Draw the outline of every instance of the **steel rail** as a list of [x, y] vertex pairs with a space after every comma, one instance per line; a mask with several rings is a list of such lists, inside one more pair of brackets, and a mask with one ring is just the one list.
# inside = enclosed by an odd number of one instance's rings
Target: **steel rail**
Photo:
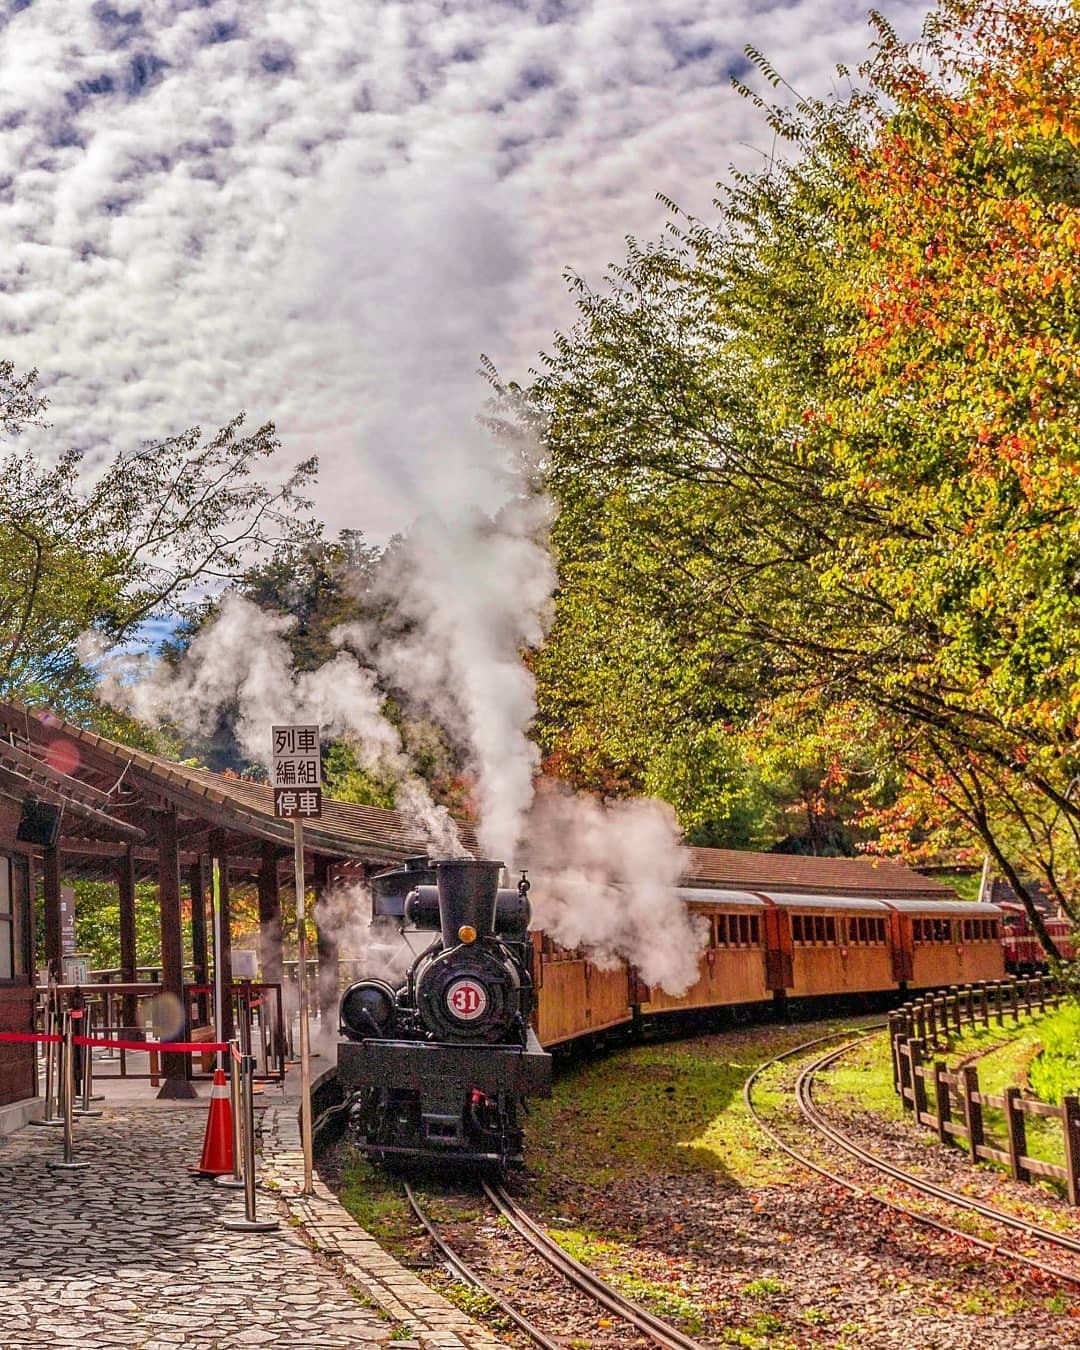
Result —
[[930, 1196], [962, 1208], [971, 1210], [992, 1221], [1019, 1232], [1033, 1240], [1038, 1240], [1075, 1254], [1080, 1254], [1080, 1241], [1040, 1225], [1029, 1222], [987, 1203], [908, 1173], [856, 1143], [827, 1121], [813, 1099], [813, 1078], [851, 1047], [841, 1047], [804, 1069], [796, 1083], [796, 1096], [803, 1115], [825, 1136], [863, 1163]]
[[504, 1297], [471, 1268], [445, 1240], [421, 1207], [409, 1183], [403, 1182], [404, 1192], [414, 1215], [442, 1255], [451, 1272], [460, 1280], [478, 1289], [495, 1303], [508, 1318], [542, 1350], [564, 1350], [564, 1344], [549, 1337], [537, 1328], [515, 1309]]
[[[760, 1115], [753, 1103], [753, 1088], [759, 1077], [772, 1067], [847, 1033], [840, 1031], [802, 1043], [761, 1064], [749, 1075], [744, 1084], [743, 1097], [749, 1114], [759, 1129], [783, 1152], [810, 1170], [858, 1195], [869, 1199], [943, 1235], [969, 1243], [998, 1260], [1020, 1264], [1074, 1285], [1080, 1285], [1080, 1275], [1027, 1256], [1011, 1248], [983, 1239], [896, 1201], [877, 1194], [865, 1186], [818, 1163], [783, 1139]], [[878, 1024], [852, 1039], [838, 1050], [821, 1057], [803, 1073], [812, 1072], [853, 1048], [885, 1024]], [[926, 1183], [889, 1165], [893, 1178], [918, 1190]], [[968, 1198], [947, 1191], [948, 1202], [960, 1208], [972, 1208]], [[864, 1164], [875, 1170], [882, 1170], [873, 1160]], [[1025, 1232], [1031, 1231], [1029, 1226], [1016, 1221]]]
[[543, 1228], [500, 1187], [493, 1187], [484, 1181], [482, 1190], [499, 1212], [533, 1249], [579, 1290], [616, 1315], [627, 1321], [655, 1343], [669, 1350], [704, 1350], [699, 1343], [624, 1296], [568, 1253], [545, 1232]]

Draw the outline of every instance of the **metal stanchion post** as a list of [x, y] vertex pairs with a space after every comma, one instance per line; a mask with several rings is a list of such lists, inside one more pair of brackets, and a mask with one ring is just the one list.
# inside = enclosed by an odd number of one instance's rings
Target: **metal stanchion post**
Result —
[[239, 1065], [238, 1044], [235, 1040], [230, 1043], [230, 1050], [228, 1054], [230, 1077], [230, 1098], [232, 1133], [233, 1174], [216, 1177], [216, 1184], [224, 1188], [237, 1189], [245, 1185], [242, 1168], [242, 1138], [241, 1123], [242, 1097]]
[[243, 1112], [243, 1141], [244, 1155], [243, 1174], [245, 1198], [245, 1215], [244, 1219], [224, 1220], [223, 1227], [231, 1231], [264, 1232], [276, 1230], [279, 1226], [277, 1219], [261, 1219], [256, 1218], [255, 1170], [254, 1082], [255, 1060], [249, 1052], [241, 1056]]
[[[54, 1096], [59, 1097], [58, 1065], [59, 1057], [59, 1044], [47, 1040], [45, 1047], [45, 1084], [44, 1099], [45, 1113], [43, 1118], [30, 1121], [33, 1126], [62, 1126], [63, 1120], [58, 1109], [54, 1111]], [[57, 1035], [58, 1020], [54, 992], [50, 986], [45, 1005], [44, 1029], [47, 1036]]]
[[[91, 1107], [92, 1095], [92, 1072], [93, 1046], [84, 1045], [82, 1059], [82, 1091], [81, 1104], [74, 1108], [74, 1114], [84, 1117], [102, 1117], [103, 1111]], [[87, 1004], [83, 1014], [84, 1037], [89, 1039], [92, 1033], [92, 1008]]]
[[73, 1108], [75, 1091], [73, 1029], [74, 1022], [79, 1013], [74, 1010], [67, 1010], [64, 1014], [62, 1069], [61, 1074], [63, 1113], [63, 1161], [51, 1161], [47, 1164], [50, 1169], [61, 1171], [83, 1170], [89, 1167], [89, 1163], [74, 1161]]

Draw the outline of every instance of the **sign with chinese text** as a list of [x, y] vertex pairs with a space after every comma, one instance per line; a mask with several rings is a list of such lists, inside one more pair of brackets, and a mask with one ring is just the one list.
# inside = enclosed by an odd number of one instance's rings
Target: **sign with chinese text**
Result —
[[272, 726], [271, 782], [274, 792], [274, 815], [280, 818], [320, 818], [322, 805], [319, 725]]
[[62, 956], [70, 956], [76, 953], [75, 906], [76, 893], [72, 886], [60, 886], [61, 941], [61, 948]]

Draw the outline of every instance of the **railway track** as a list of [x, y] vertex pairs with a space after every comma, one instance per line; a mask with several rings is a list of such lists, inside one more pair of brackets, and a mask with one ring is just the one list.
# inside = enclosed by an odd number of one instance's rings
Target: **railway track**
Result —
[[[801, 1116], [819, 1138], [841, 1150], [870, 1172], [889, 1179], [961, 1211], [978, 1214], [981, 1218], [1023, 1235], [1028, 1242], [1037, 1242], [1060, 1251], [1080, 1256], [1080, 1240], [1027, 1221], [991, 1205], [918, 1176], [863, 1148], [824, 1117], [814, 1100], [813, 1089], [817, 1075], [882, 1027], [876, 1026], [817, 1057], [800, 1071], [793, 1092]], [[753, 1102], [753, 1088], [761, 1076], [774, 1067], [798, 1057], [846, 1033], [837, 1032], [805, 1042], [760, 1065], [744, 1082], [744, 1101], [757, 1126], [784, 1153], [816, 1173], [944, 1235], [975, 1246], [995, 1259], [1018, 1264], [1080, 1288], [1080, 1272], [1065, 1269], [1001, 1243], [980, 1237], [893, 1198], [879, 1196], [863, 1182], [841, 1174], [817, 1162], [781, 1136], [762, 1117]]]
[[[492, 1186], [485, 1182], [482, 1190], [493, 1207], [528, 1245], [533, 1252], [544, 1260], [579, 1292], [624, 1321], [653, 1343], [667, 1350], [704, 1350], [698, 1342], [624, 1296], [561, 1248], [502, 1187]], [[405, 1182], [404, 1188], [410, 1207], [456, 1276], [480, 1290], [495, 1302], [520, 1330], [545, 1350], [564, 1350], [565, 1342], [550, 1337], [521, 1315], [502, 1294], [475, 1272], [446, 1241], [419, 1204], [410, 1186]]]

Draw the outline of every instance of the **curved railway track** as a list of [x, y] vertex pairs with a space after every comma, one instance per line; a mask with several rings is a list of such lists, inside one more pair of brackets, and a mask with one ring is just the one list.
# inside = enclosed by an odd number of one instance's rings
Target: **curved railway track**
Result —
[[[489, 1202], [529, 1246], [580, 1293], [585, 1295], [609, 1312], [630, 1324], [634, 1329], [665, 1350], [704, 1350], [700, 1343], [625, 1297], [561, 1248], [502, 1187], [495, 1187], [483, 1182], [483, 1191]], [[405, 1182], [404, 1190], [413, 1212], [457, 1277], [479, 1289], [494, 1301], [519, 1329], [545, 1350], [564, 1350], [564, 1343], [548, 1336], [516, 1311], [503, 1295], [484, 1280], [452, 1249], [420, 1206], [410, 1186]]]
[[[978, 1200], [921, 1178], [863, 1148], [826, 1119], [813, 1100], [813, 1084], [817, 1075], [882, 1027], [875, 1026], [820, 1056], [801, 1070], [793, 1092], [802, 1118], [823, 1139], [855, 1158], [861, 1166], [954, 1208], [973, 1213], [1023, 1235], [1031, 1242], [1040, 1242], [1064, 1252], [1080, 1256], [1080, 1241], [1023, 1219]], [[963, 1240], [999, 1260], [1019, 1264], [1080, 1288], [1080, 1272], [1066, 1270], [1003, 1244], [982, 1238], [894, 1199], [877, 1195], [864, 1183], [838, 1173], [817, 1162], [787, 1141], [763, 1119], [753, 1102], [753, 1086], [766, 1071], [847, 1033], [840, 1031], [802, 1043], [758, 1066], [745, 1082], [743, 1096], [748, 1111], [758, 1127], [782, 1151], [802, 1165], [857, 1194], [873, 1200], [951, 1238]]]

